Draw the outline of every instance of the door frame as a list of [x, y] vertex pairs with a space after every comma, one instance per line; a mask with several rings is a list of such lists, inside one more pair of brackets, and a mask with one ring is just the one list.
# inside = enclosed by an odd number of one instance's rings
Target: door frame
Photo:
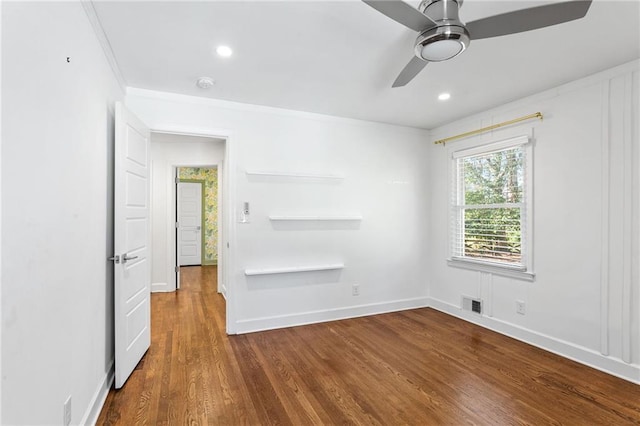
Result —
[[[231, 131], [227, 129], [180, 127], [160, 125], [150, 127], [151, 133], [159, 133], [221, 139], [225, 140], [225, 151], [222, 170], [223, 176], [221, 188], [223, 193], [222, 209], [219, 210], [221, 214], [221, 228], [224, 241], [219, 241], [218, 263], [219, 275], [225, 284], [226, 314], [226, 334], [237, 334], [236, 319], [235, 275], [232, 271], [236, 271], [236, 223], [233, 219], [235, 215], [236, 197], [236, 173], [232, 172], [236, 170], [235, 155], [235, 149]], [[174, 181], [175, 183], [176, 165], [173, 165]], [[173, 205], [175, 206], [175, 192], [176, 184], [173, 188], [174, 196]], [[207, 166], [213, 166], [210, 162]], [[177, 258], [173, 260], [177, 263]]]

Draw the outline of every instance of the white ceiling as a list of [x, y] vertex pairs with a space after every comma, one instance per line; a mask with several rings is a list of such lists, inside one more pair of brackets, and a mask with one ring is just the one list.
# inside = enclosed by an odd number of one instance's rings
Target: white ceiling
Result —
[[[594, 1], [585, 19], [530, 32], [473, 42], [463, 54], [449, 61], [429, 64], [417, 78], [405, 87], [392, 89], [391, 84], [411, 57], [416, 33], [391, 20], [360, 1], [286, 1], [166, 2], [94, 1], [94, 6], [128, 86], [206, 97], [425, 128], [430, 128], [471, 114], [632, 60], [640, 57], [640, 1]], [[465, 0], [460, 13], [463, 22], [508, 11], [539, 5], [544, 2]], [[215, 86], [207, 90], [196, 88], [195, 81], [200, 76], [209, 76], [216, 80]], [[214, 52], [216, 45], [230, 45], [235, 51], [231, 58], [219, 58]], [[447, 90], [452, 96], [448, 102], [437, 101], [437, 94]]]

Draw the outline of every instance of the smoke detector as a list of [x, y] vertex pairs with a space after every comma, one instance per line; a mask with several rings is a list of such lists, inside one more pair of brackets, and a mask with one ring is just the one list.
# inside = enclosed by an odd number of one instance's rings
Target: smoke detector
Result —
[[201, 88], [202, 89], [208, 89], [212, 87], [215, 83], [215, 82], [212, 78], [206, 77], [200, 77], [196, 82], [197, 87]]

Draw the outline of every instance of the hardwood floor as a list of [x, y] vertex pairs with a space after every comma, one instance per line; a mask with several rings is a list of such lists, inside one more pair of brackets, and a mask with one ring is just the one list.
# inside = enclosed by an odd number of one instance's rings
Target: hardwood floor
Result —
[[111, 390], [97, 424], [191, 424], [254, 424], [298, 425], [325, 424], [507, 425], [516, 424], [620, 425], [640, 423], [640, 387], [528, 345], [430, 309], [421, 309], [327, 323], [228, 337], [224, 331], [224, 300], [216, 291], [216, 267], [183, 267], [181, 291], [174, 293], [152, 294], [152, 345], [144, 359], [120, 391]]

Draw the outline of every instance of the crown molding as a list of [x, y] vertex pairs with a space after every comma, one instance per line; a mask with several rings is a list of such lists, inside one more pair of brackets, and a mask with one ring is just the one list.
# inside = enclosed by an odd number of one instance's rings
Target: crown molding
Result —
[[94, 32], [100, 44], [105, 55], [105, 57], [110, 66], [115, 77], [122, 91], [126, 93], [127, 84], [125, 79], [118, 64], [107, 36], [103, 28], [94, 6], [92, 0], [82, 0], [80, 1], [87, 16], [94, 30]]

